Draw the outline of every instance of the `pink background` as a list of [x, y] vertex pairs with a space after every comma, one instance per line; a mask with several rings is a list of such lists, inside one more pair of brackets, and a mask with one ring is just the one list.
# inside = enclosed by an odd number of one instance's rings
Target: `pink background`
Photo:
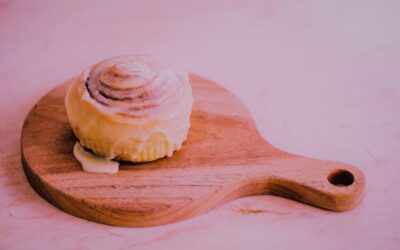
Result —
[[[400, 249], [400, 243], [400, 179], [400, 1], [128, 1], [0, 1], [0, 151], [0, 249], [154, 249], [288, 249], [292, 248], [323, 249]], [[129, 53], [149, 53], [163, 56], [223, 85], [237, 95], [251, 111], [263, 136], [274, 145], [287, 151], [308, 156], [345, 162], [356, 165], [365, 173], [367, 180], [366, 196], [360, 206], [350, 212], [338, 213], [326, 211], [277, 197], [263, 196], [243, 198], [227, 204], [207, 214], [182, 222], [160, 227], [136, 229], [112, 227], [89, 222], [63, 213], [40, 198], [30, 187], [23, 174], [20, 161], [19, 141], [23, 119], [35, 102], [51, 88], [77, 74], [87, 66], [107, 57]]]

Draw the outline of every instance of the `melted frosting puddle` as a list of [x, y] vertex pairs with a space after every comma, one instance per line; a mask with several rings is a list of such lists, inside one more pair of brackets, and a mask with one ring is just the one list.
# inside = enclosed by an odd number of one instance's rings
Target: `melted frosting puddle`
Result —
[[75, 157], [81, 164], [84, 171], [90, 173], [101, 173], [114, 174], [118, 172], [119, 170], [119, 162], [111, 160], [105, 159], [104, 157], [98, 156], [84, 150], [78, 141], [77, 143], [76, 141], [75, 147], [74, 145], [73, 153]]

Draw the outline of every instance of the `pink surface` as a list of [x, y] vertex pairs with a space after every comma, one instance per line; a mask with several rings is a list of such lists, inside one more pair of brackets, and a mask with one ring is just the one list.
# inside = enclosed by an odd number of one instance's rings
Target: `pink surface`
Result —
[[[297, 248], [320, 249], [400, 249], [400, 197], [399, 193], [400, 181], [400, 28], [399, 1], [289, 1], [106, 1], [44, 1], [11, 1], [0, 1], [0, 139], [0, 249], [246, 249], [284, 249]], [[52, 87], [77, 74], [87, 66], [107, 57], [129, 53], [150, 53], [163, 56], [184, 65], [192, 71], [219, 82], [238, 96], [251, 111], [263, 136], [279, 148], [295, 153], [354, 164], [364, 171], [367, 179], [366, 196], [360, 206], [351, 211], [343, 213], [329, 212], [280, 198], [269, 196], [248, 197], [227, 204], [209, 213], [187, 221], [160, 227], [137, 229], [110, 227], [76, 218], [58, 210], [39, 197], [30, 187], [23, 174], [20, 161], [19, 140], [23, 119], [35, 102]]]

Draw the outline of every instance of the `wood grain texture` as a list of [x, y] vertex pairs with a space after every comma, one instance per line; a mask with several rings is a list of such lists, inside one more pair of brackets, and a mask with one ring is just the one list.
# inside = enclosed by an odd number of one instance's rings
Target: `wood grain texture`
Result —
[[274, 147], [263, 139], [259, 133], [249, 113], [239, 100], [225, 89], [210, 81], [191, 74], [191, 82], [193, 87], [194, 103], [189, 136], [181, 151], [174, 153], [173, 157], [142, 164], [122, 164], [119, 173], [114, 175], [100, 174], [91, 174], [83, 172], [79, 163], [73, 156], [72, 152], [76, 139], [68, 123], [63, 101], [68, 82], [61, 85], [52, 90], [35, 105], [25, 120], [21, 137], [22, 159], [25, 173], [33, 188], [50, 203], [67, 212], [76, 216], [93, 221], [116, 226], [139, 227], [161, 225], [189, 218], [206, 212], [223, 203], [243, 196], [267, 194], [278, 195], [323, 208], [336, 211], [344, 211], [354, 207], [361, 201], [365, 188], [365, 178], [361, 171], [353, 166], [336, 162], [312, 159], [284, 152]]

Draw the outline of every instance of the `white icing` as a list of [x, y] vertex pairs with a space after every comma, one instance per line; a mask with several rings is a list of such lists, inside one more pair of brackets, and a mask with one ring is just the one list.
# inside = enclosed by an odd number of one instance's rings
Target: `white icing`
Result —
[[[120, 82], [126, 85], [117, 87], [130, 87], [129, 84], [138, 84], [142, 82], [141, 77], [144, 79], [151, 78], [154, 86], [158, 85], [170, 88], [169, 91], [182, 92], [181, 99], [164, 103], [161, 113], [151, 108], [143, 110], [149, 115], [145, 117], [134, 117], [120, 113], [122, 105], [112, 106], [106, 106], [92, 99], [85, 85], [86, 80], [89, 76], [92, 69], [98, 68], [92, 67], [84, 72], [76, 79], [68, 90], [65, 102], [69, 120], [74, 131], [82, 144], [97, 153], [103, 155], [108, 160], [124, 155], [132, 161], [141, 161], [146, 158], [152, 158], [156, 155], [165, 155], [172, 156], [174, 151], [180, 149], [186, 137], [190, 124], [190, 116], [193, 99], [191, 93], [191, 87], [188, 81], [187, 74], [177, 74], [169, 69], [162, 68], [158, 70], [159, 76], [154, 79], [138, 58], [138, 61], [120, 62], [116, 60], [106, 62], [107, 66], [115, 73], [126, 75], [127, 79], [132, 75], [139, 76], [135, 81]], [[165, 144], [142, 155], [146, 142], [155, 134], [165, 137]], [[182, 84], [177, 85], [171, 84], [177, 80], [174, 76], [178, 77]], [[155, 99], [160, 100], [164, 95], [160, 95]], [[165, 79], [165, 81], [160, 81], [159, 77]], [[108, 82], [115, 84], [119, 84], [119, 82]]]
[[150, 75], [151, 71], [148, 65], [142, 62], [138, 61], [132, 61], [134, 62], [129, 62], [119, 63], [111, 67], [111, 71], [116, 74], [120, 76], [143, 76]]
[[81, 164], [84, 171], [90, 173], [101, 173], [114, 174], [118, 172], [119, 168], [119, 162], [115, 161], [109, 160], [103, 157], [95, 155], [84, 150], [78, 141], [75, 145], [74, 148], [73, 153], [75, 157]]
[[124, 56], [112, 58], [99, 63], [91, 67], [83, 80], [81, 84], [85, 84], [86, 91], [90, 94], [90, 99], [94, 102], [100, 104], [105, 109], [114, 114], [122, 114], [136, 118], [164, 118], [168, 119], [166, 115], [170, 116], [177, 110], [177, 106], [182, 97], [186, 85], [190, 85], [186, 81], [186, 74], [176, 72], [171, 68], [161, 63], [156, 62], [149, 58], [134, 56]]

